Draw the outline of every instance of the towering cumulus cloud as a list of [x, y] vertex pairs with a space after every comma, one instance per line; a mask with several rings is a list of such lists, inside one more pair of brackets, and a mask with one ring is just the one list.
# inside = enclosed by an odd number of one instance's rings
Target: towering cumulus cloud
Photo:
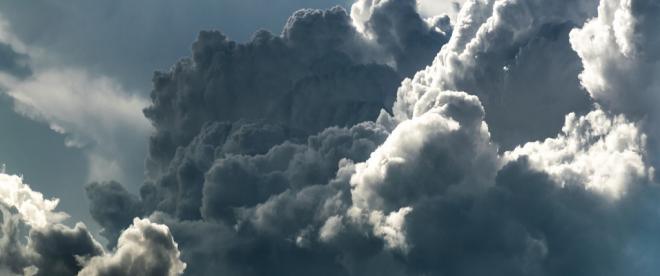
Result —
[[[155, 128], [147, 158], [147, 178], [138, 196], [130, 193], [115, 181], [87, 185], [92, 215], [102, 226], [114, 252], [108, 253], [91, 239], [82, 224], [71, 229], [44, 218], [37, 227], [31, 224], [38, 213], [16, 207], [3, 210], [3, 246], [17, 253], [1, 255], [9, 270], [64, 268], [90, 275], [321, 275], [657, 275], [660, 225], [657, 200], [660, 188], [655, 179], [656, 120], [658, 18], [659, 5], [653, 0], [466, 0], [453, 26], [446, 15], [426, 19], [418, 14], [416, 0], [359, 0], [352, 6], [350, 14], [340, 8], [296, 11], [278, 36], [261, 30], [246, 44], [235, 43], [217, 31], [203, 31], [193, 45], [192, 56], [176, 63], [169, 71], [155, 74], [150, 106], [143, 111]], [[59, 267], [43, 257], [53, 253], [32, 244], [53, 240], [33, 234], [26, 246], [18, 239], [21, 223], [30, 225], [30, 232], [70, 239], [75, 262], [67, 255]], [[57, 217], [48, 201], [44, 201], [45, 218]]]

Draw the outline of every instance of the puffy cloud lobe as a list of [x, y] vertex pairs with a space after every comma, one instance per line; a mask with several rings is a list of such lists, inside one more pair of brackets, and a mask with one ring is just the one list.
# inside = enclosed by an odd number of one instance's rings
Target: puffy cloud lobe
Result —
[[573, 113], [567, 115], [565, 125], [560, 136], [540, 142], [527, 143], [523, 146], [505, 154], [507, 159], [514, 160], [522, 156], [527, 158], [531, 167], [545, 172], [556, 182], [563, 186], [579, 184], [618, 199], [627, 192], [627, 186], [633, 183], [639, 183], [652, 180], [653, 170], [647, 163], [646, 135], [642, 133], [636, 124], [628, 122], [622, 115], [611, 117], [601, 110], [595, 110], [583, 117], [578, 117]]
[[[360, 0], [353, 4], [351, 10], [351, 17], [357, 29], [379, 47], [383, 48], [387, 56], [400, 72], [407, 76], [417, 71], [421, 65], [425, 65], [437, 54], [439, 47], [446, 43], [451, 33], [451, 28], [442, 27], [436, 30], [436, 24], [429, 26], [417, 11], [417, 2], [413, 0]], [[445, 20], [450, 20], [447, 16]]]
[[496, 1], [467, 1], [461, 11], [450, 40], [440, 52], [431, 66], [419, 72], [410, 80], [406, 80], [401, 86], [393, 109], [397, 119], [404, 120], [411, 117], [415, 105], [426, 91], [436, 89], [466, 91], [480, 97], [486, 111], [486, 121], [490, 125], [494, 140], [505, 149], [510, 149], [525, 142], [552, 136], [561, 128], [564, 115], [572, 111], [585, 112], [589, 107], [589, 98], [582, 90], [575, 76], [581, 71], [580, 59], [571, 49], [567, 38], [571, 27], [580, 24], [595, 12], [596, 1], [584, 0], [552, 1], [519, 1], [500, 0]]
[[582, 60], [584, 70], [580, 75], [581, 82], [593, 98], [610, 109], [639, 117], [648, 115], [656, 117], [655, 106], [659, 99], [657, 95], [660, 90], [660, 85], [656, 76], [660, 70], [660, 42], [657, 26], [660, 22], [658, 18], [660, 8], [656, 2], [644, 0], [626, 1], [611, 0], [600, 2], [598, 9], [598, 16], [590, 20], [581, 28], [571, 32], [571, 44]]
[[[180, 275], [186, 267], [178, 258], [179, 252], [166, 226], [151, 223], [147, 220], [135, 220], [133, 227], [125, 231], [119, 241], [118, 248], [115, 253], [106, 254], [103, 248], [91, 235], [84, 224], [78, 223], [72, 228], [60, 223], [64, 214], [53, 211], [57, 204], [57, 200], [44, 200], [42, 194], [31, 190], [29, 186], [23, 183], [21, 177], [0, 174], [0, 189], [4, 190], [0, 195], [0, 271], [14, 274], [35, 275], [75, 275], [82, 271], [88, 275], [152, 275]], [[116, 260], [125, 261], [126, 257], [139, 267], [126, 266], [122, 268], [137, 274], [126, 274], [111, 267]], [[27, 239], [23, 239], [26, 233]]]
[[23, 183], [21, 177], [14, 175], [8, 175], [0, 172], [0, 203], [11, 208], [15, 208], [23, 221], [30, 226], [36, 228], [42, 228], [54, 223], [60, 222], [68, 216], [64, 213], [54, 211], [58, 203], [58, 199], [45, 199], [41, 193], [32, 190], [28, 185]]
[[[374, 225], [375, 234], [385, 235], [392, 247], [407, 247], [400, 237], [394, 237], [389, 232], [398, 231], [396, 224], [400, 224], [401, 217], [410, 212], [413, 205], [424, 198], [446, 193], [450, 190], [469, 192], [481, 185], [486, 185], [494, 176], [498, 165], [497, 148], [491, 143], [487, 126], [482, 122], [484, 114], [483, 108], [477, 98], [460, 92], [437, 91], [426, 110], [414, 118], [399, 124], [388, 138], [371, 156], [366, 162], [356, 165], [356, 172], [351, 178], [353, 209], [350, 214], [359, 218], [363, 212]], [[396, 240], [395, 244], [390, 243], [390, 239]], [[381, 229], [384, 222], [384, 227], [393, 229]]]
[[593, 99], [606, 108], [618, 112], [624, 113], [631, 118], [637, 120], [643, 120], [643, 128], [649, 135], [649, 150], [654, 153], [649, 156], [653, 164], [658, 165], [657, 154], [660, 150], [658, 146], [658, 136], [659, 130], [657, 124], [659, 117], [656, 106], [659, 101], [660, 83], [657, 76], [660, 71], [660, 42], [658, 30], [660, 8], [655, 1], [601, 1], [598, 11], [598, 16], [588, 21], [582, 28], [573, 30], [570, 37], [572, 46], [581, 58], [584, 70], [580, 75], [580, 81]]
[[60, 224], [56, 224], [46, 229], [40, 230], [34, 230], [30, 232], [28, 247], [32, 252], [36, 253], [32, 264], [38, 269], [36, 275], [75, 275], [83, 266], [84, 260], [104, 253], [102, 246], [94, 239], [82, 223], [77, 223], [73, 229]]
[[22, 273], [23, 269], [29, 266], [29, 262], [28, 258], [29, 254], [20, 241], [21, 233], [21, 225], [20, 216], [16, 209], [2, 203], [0, 203], [0, 272], [17, 274]]
[[[153, 103], [144, 113], [153, 123], [157, 130], [150, 143], [149, 172], [157, 175], [166, 170], [178, 147], [188, 145], [206, 122], [233, 122], [241, 119], [283, 124], [305, 136], [314, 134], [330, 126], [348, 127], [363, 121], [375, 119], [381, 109], [389, 109], [394, 96], [393, 92], [406, 71], [395, 69], [386, 65], [392, 52], [368, 41], [354, 27], [348, 14], [342, 8], [334, 8], [326, 11], [308, 10], [298, 11], [290, 18], [279, 37], [264, 31], [257, 32], [252, 40], [244, 45], [229, 40], [219, 32], [201, 32], [193, 47], [192, 57], [179, 62], [168, 72], [157, 73], [154, 78]], [[411, 18], [395, 25], [401, 28], [413, 23], [425, 27], [425, 32], [415, 35], [433, 37], [442, 36], [425, 24], [412, 8], [406, 10]], [[424, 44], [430, 48], [423, 51], [437, 52], [445, 40], [437, 38], [437, 42]], [[410, 57], [411, 68], [415, 70], [425, 65], [427, 61], [419, 62]], [[397, 10], [383, 8], [383, 16]]]
[[[23, 183], [20, 177], [0, 173], [0, 180], [0, 208], [2, 215], [2, 228], [0, 232], [0, 251], [4, 252], [0, 257], [0, 266], [16, 274], [23, 273], [31, 275], [75, 274], [81, 267], [77, 258], [85, 258], [100, 254], [104, 249], [92, 238], [83, 224], [79, 224], [73, 229], [58, 223], [65, 218], [66, 214], [54, 211], [58, 200], [44, 200], [42, 194], [31, 190], [29, 186]], [[21, 238], [28, 234], [27, 245]]]
[[254, 156], [232, 155], [216, 160], [213, 166], [209, 169], [204, 187], [204, 193], [202, 211], [207, 219], [224, 219], [232, 221], [234, 217], [233, 210], [242, 207], [252, 207], [264, 202], [272, 196], [279, 194], [287, 190], [297, 191], [308, 186], [323, 185], [335, 177], [340, 161], [346, 159], [357, 161], [366, 160], [371, 152], [386, 138], [387, 132], [381, 127], [372, 123], [362, 123], [349, 129], [341, 128], [329, 128], [317, 135], [308, 138], [307, 144], [300, 145], [287, 143], [273, 147], [267, 154]]
[[[641, 254], [652, 252], [656, 246], [644, 246], [642, 240], [656, 240], [647, 234], [660, 225], [648, 215], [658, 210], [654, 200], [660, 190], [649, 178], [652, 169], [645, 161], [645, 137], [638, 127], [621, 116], [613, 116], [597, 110], [578, 118], [573, 114], [567, 116], [562, 135], [545, 141], [529, 143], [504, 155], [505, 166], [499, 170], [495, 149], [491, 147], [488, 160], [493, 169], [489, 172], [483, 164], [463, 171], [467, 175], [484, 173], [484, 178], [455, 183], [455, 190], [445, 189], [430, 190], [453, 178], [441, 174], [445, 168], [452, 168], [451, 172], [462, 172], [456, 167], [457, 161], [437, 164], [423, 156], [441, 156], [447, 153], [440, 148], [428, 148], [419, 156], [396, 154], [386, 162], [369, 162], [382, 159], [380, 150], [414, 148], [417, 143], [409, 142], [387, 148], [391, 141], [397, 141], [399, 128], [408, 137], [416, 137], [408, 124], [433, 113], [434, 109], [430, 107], [425, 113], [400, 124], [384, 144], [373, 154], [365, 167], [358, 165], [351, 179], [353, 207], [348, 214], [372, 225], [374, 235], [381, 237], [389, 246], [405, 253], [401, 263], [408, 274], [471, 275], [487, 273], [491, 275], [552, 275], [556, 274], [611, 275], [629, 274], [652, 275], [658, 268], [650, 260], [636, 261]], [[428, 133], [422, 136], [441, 145], [449, 144]], [[386, 184], [398, 189], [389, 197], [383, 197]], [[450, 147], [462, 153], [475, 146]], [[356, 208], [377, 210], [370, 213], [356, 213]], [[444, 127], [432, 127], [440, 133]], [[406, 189], [416, 192], [409, 197]], [[415, 172], [408, 175], [401, 172]], [[431, 170], [429, 164], [435, 164]]]
[[113, 247], [121, 231], [129, 225], [135, 217], [142, 217], [143, 211], [142, 203], [138, 197], [130, 193], [120, 184], [116, 182], [103, 182], [101, 183], [95, 182], [86, 186], [85, 190], [91, 204], [90, 208], [90, 212], [95, 221], [98, 222], [103, 229], [101, 233], [110, 243], [110, 247]]
[[146, 219], [140, 219], [136, 218], [133, 222], [132, 226], [123, 231], [117, 242], [117, 250], [111, 254], [94, 257], [85, 263], [85, 267], [77, 275], [171, 275], [180, 275], [185, 270], [186, 264], [179, 260], [180, 253], [167, 226], [153, 223]]

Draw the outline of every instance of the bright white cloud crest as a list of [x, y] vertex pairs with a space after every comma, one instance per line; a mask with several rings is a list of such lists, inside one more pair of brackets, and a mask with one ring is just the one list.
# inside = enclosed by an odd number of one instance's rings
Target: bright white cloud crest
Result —
[[55, 211], [59, 201], [58, 199], [45, 199], [41, 193], [33, 191], [28, 185], [23, 183], [22, 178], [18, 176], [0, 173], [0, 203], [4, 204], [7, 206], [16, 208], [22, 219], [30, 226], [36, 228], [42, 228], [54, 223], [58, 223], [67, 218], [65, 213]]

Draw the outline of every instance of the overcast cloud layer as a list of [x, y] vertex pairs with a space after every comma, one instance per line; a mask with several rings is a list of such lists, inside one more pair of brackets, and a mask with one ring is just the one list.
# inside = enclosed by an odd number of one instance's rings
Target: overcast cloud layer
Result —
[[[72, 227], [62, 223], [68, 214], [56, 211], [57, 199], [47, 199], [26, 185], [20, 177], [0, 173], [0, 273], [52, 275], [396, 275], [658, 275], [660, 244], [660, 187], [656, 180], [660, 140], [656, 104], [659, 100], [660, 6], [655, 0], [469, 0], [462, 3], [459, 14], [433, 16], [428, 3], [409, 0], [357, 0], [348, 10], [338, 7], [325, 10], [304, 9], [293, 13], [279, 34], [260, 30], [247, 42], [237, 43], [218, 31], [201, 31], [192, 45], [192, 55], [155, 74], [149, 103], [141, 102], [108, 79], [64, 70], [51, 72], [25, 62], [36, 54], [13, 38], [0, 45], [0, 63], [7, 93], [26, 116], [37, 118], [69, 134], [71, 144], [99, 143], [88, 156], [112, 157], [120, 168], [133, 161], [111, 155], [124, 144], [122, 132], [150, 133], [144, 182], [137, 195], [127, 190], [121, 180], [92, 182], [85, 187], [92, 216], [103, 228], [104, 245], [81, 222]], [[52, 105], [43, 88], [64, 79], [93, 88], [91, 93], [70, 87], [60, 90], [79, 100]], [[110, 107], [95, 103], [97, 97], [121, 104]], [[141, 108], [150, 125], [136, 119], [135, 111]]]

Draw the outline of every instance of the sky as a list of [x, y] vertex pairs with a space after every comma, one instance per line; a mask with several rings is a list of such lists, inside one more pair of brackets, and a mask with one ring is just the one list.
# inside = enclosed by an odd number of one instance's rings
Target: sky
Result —
[[660, 141], [656, 103], [660, 102], [660, 5], [654, 0], [418, 0], [316, 0], [74, 1], [66, 2], [38, 1], [0, 1], [0, 162], [7, 168], [0, 172], [0, 275], [590, 275], [658, 275], [660, 189], [656, 173]]

